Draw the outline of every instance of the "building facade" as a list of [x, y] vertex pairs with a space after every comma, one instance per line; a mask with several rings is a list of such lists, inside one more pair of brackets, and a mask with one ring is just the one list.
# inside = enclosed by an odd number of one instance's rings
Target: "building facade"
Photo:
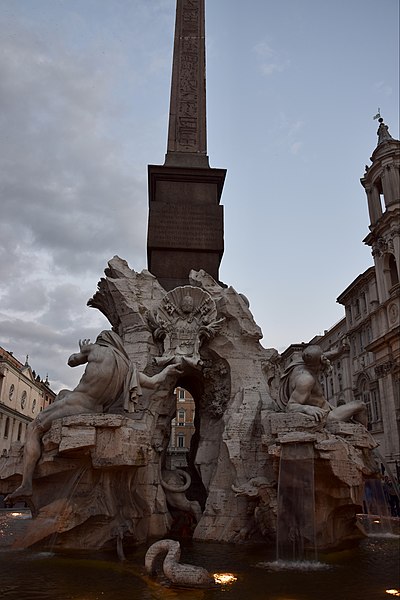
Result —
[[189, 454], [191, 438], [195, 431], [194, 421], [195, 415], [195, 403], [193, 398], [188, 391], [183, 388], [178, 387], [175, 391], [176, 411], [176, 415], [171, 424], [171, 432], [170, 443], [168, 449], [168, 453], [167, 468], [187, 467], [187, 454]]
[[366, 167], [361, 182], [366, 192], [369, 216], [369, 232], [363, 242], [371, 247], [374, 265], [354, 280], [336, 300], [345, 307], [347, 332], [350, 342], [354, 397], [362, 399], [367, 404], [370, 430], [377, 439], [382, 454], [388, 463], [399, 465], [400, 459], [399, 441], [400, 431], [400, 341], [399, 333], [400, 291], [400, 142], [392, 138], [381, 117], [378, 132], [378, 143], [371, 157], [372, 164]]
[[[392, 138], [381, 118], [378, 130], [378, 143], [371, 157], [372, 165], [366, 167], [361, 183], [366, 191], [369, 214], [369, 232], [363, 242], [371, 247], [374, 264], [361, 274], [338, 296], [337, 301], [344, 306], [345, 317], [320, 336], [314, 337], [308, 344], [319, 344], [324, 351], [333, 350], [346, 338], [349, 348], [348, 352], [332, 362], [330, 369], [322, 375], [321, 381], [328, 401], [335, 406], [357, 399], [363, 400], [368, 409], [368, 427], [379, 445], [378, 450], [387, 466], [395, 473], [400, 471], [400, 451], [399, 447], [400, 427], [400, 273], [400, 142]], [[307, 344], [292, 344], [282, 355], [281, 369], [301, 357], [302, 350]]]
[[33, 371], [28, 363], [28, 356], [24, 365], [11, 354], [0, 346], [0, 455], [7, 455], [13, 442], [17, 441], [24, 443], [27, 426], [43, 409], [54, 401], [56, 395], [50, 388], [47, 376], [44, 381]]

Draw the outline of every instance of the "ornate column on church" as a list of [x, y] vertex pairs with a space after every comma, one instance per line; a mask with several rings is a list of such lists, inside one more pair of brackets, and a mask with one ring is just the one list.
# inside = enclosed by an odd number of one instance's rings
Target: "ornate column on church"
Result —
[[147, 249], [149, 271], [156, 276], [166, 290], [187, 284], [190, 270], [203, 269], [218, 281], [220, 264], [224, 250], [223, 233], [223, 207], [219, 204], [227, 170], [210, 168], [207, 154], [205, 52], [205, 23], [204, 0], [177, 0], [167, 152], [164, 165], [148, 165], [149, 211]]

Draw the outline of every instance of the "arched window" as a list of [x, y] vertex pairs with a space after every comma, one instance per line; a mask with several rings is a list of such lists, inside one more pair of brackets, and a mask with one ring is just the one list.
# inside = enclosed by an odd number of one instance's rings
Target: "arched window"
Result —
[[396, 260], [394, 255], [390, 254], [388, 263], [390, 276], [390, 280], [391, 288], [399, 283], [399, 279], [398, 274]]

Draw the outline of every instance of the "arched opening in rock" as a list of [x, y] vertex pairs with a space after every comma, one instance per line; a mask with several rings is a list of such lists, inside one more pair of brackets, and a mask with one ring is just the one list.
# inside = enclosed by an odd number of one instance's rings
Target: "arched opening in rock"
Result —
[[[191, 506], [189, 510], [195, 518], [192, 524], [192, 533], [205, 508], [209, 485], [216, 467], [220, 449], [223, 425], [222, 418], [230, 393], [230, 376], [229, 367], [226, 362], [214, 353], [208, 352], [202, 356], [201, 369], [186, 365], [184, 371], [176, 382], [174, 400], [176, 409], [171, 424], [170, 440], [165, 457], [164, 471], [173, 479], [173, 471], [180, 470], [183, 482], [185, 472], [190, 475], [190, 485], [185, 491], [185, 497]], [[175, 497], [167, 493], [167, 503], [174, 522], [171, 533], [182, 538], [185, 534], [185, 527], [180, 527], [179, 523], [186, 523], [191, 520], [187, 515], [183, 515], [177, 504], [184, 505]], [[175, 502], [175, 506], [171, 506], [171, 502]]]
[[[190, 368], [185, 370], [185, 374], [178, 380], [174, 391], [175, 415], [171, 422], [171, 430], [170, 439], [165, 458], [164, 480], [168, 477], [174, 484], [180, 480], [182, 492], [173, 493], [163, 485], [169, 510], [172, 520], [170, 535], [177, 538], [191, 537], [204, 509], [207, 497], [207, 493], [201, 479], [201, 475], [195, 465], [195, 458], [200, 440], [201, 403], [204, 392], [204, 386], [201, 374]], [[190, 480], [190, 485], [186, 485]], [[189, 480], [185, 474], [189, 476]]]

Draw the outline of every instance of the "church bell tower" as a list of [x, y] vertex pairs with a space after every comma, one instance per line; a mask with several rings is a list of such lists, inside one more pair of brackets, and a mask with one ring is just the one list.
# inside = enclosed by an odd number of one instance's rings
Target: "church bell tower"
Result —
[[367, 245], [371, 246], [375, 265], [378, 293], [381, 302], [385, 302], [392, 296], [398, 296], [399, 292], [400, 266], [400, 142], [392, 137], [389, 133], [389, 129], [378, 113], [379, 118], [378, 139], [377, 145], [371, 156], [372, 166], [366, 166], [366, 170], [361, 182], [366, 191], [370, 221], [370, 232], [364, 240]]

